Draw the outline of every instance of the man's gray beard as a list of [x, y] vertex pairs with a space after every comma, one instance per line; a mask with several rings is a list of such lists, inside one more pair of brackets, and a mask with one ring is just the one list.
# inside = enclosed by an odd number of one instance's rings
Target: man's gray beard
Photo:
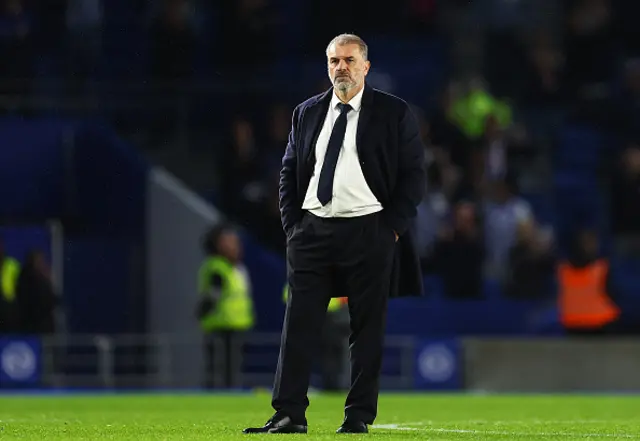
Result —
[[346, 92], [355, 86], [354, 82], [348, 81], [335, 81], [334, 86], [338, 91], [342, 92]]

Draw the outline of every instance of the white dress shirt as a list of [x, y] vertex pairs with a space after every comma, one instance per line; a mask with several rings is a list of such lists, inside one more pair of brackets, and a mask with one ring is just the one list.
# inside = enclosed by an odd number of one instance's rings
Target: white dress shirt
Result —
[[326, 117], [315, 147], [316, 162], [302, 208], [320, 217], [353, 217], [366, 215], [383, 210], [382, 206], [374, 195], [366, 182], [361, 168], [356, 145], [356, 136], [364, 88], [347, 103], [353, 108], [347, 115], [347, 122], [344, 140], [339, 155], [334, 175], [332, 199], [323, 207], [317, 197], [318, 184], [328, 144], [334, 124], [340, 113], [338, 106], [341, 102], [334, 93]]

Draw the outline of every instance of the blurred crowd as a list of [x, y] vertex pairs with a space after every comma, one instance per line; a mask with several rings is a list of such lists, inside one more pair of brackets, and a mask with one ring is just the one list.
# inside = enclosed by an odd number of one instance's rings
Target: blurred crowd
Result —
[[[0, 5], [0, 53], [3, 59], [11, 59], [14, 63], [3, 63], [0, 70], [0, 78], [5, 84], [16, 82], [26, 85], [21, 89], [12, 88], [12, 92], [24, 92], [38, 71], [47, 70], [48, 74], [82, 80], [94, 74], [106, 64], [120, 62], [113, 57], [127, 58], [130, 48], [143, 53], [135, 54], [146, 62], [145, 70], [154, 81], [162, 82], [189, 79], [198, 68], [207, 65], [215, 67], [218, 74], [226, 69], [233, 69], [234, 74], [249, 78], [254, 74], [249, 70], [239, 71], [291, 56], [307, 55], [312, 51], [324, 51], [326, 36], [354, 27], [366, 32], [383, 27], [392, 34], [430, 35], [434, 25], [435, 0], [402, 0], [386, 6], [384, 11], [369, 7], [365, 0], [353, 0], [349, 2], [313, 0], [305, 3], [302, 13], [295, 8], [296, 3], [288, 0], [242, 0], [231, 2], [220, 2], [213, 0], [131, 0], [126, 2], [99, 0], [1, 0]], [[302, 27], [301, 40], [283, 44]], [[300, 21], [306, 17], [311, 19], [308, 26]], [[58, 64], [54, 70], [42, 63]], [[118, 40], [118, 31], [126, 40]], [[337, 6], [342, 14], [334, 14]], [[127, 41], [128, 36], [136, 39]]]
[[[453, 85], [438, 113], [425, 118], [426, 157], [430, 173], [426, 197], [416, 225], [426, 272], [442, 275], [447, 295], [458, 298], [482, 296], [482, 277], [493, 278], [501, 282], [506, 296], [536, 298], [552, 295], [551, 284], [558, 262], [567, 260], [579, 268], [604, 256], [638, 257], [637, 237], [640, 227], [640, 180], [637, 99], [639, 33], [628, 17], [639, 7], [631, 2], [613, 2], [604, 0], [565, 1], [564, 25], [557, 33], [537, 31], [524, 36], [516, 25], [486, 32], [484, 82], [475, 79], [463, 86]], [[576, 151], [567, 147], [574, 142], [563, 139], [569, 126], [600, 138], [577, 143]], [[562, 205], [583, 198], [590, 200], [580, 205], [580, 210], [603, 211], [568, 216]], [[539, 199], [548, 200], [553, 210], [533, 209]], [[578, 182], [567, 197], [561, 191], [567, 188], [564, 178]], [[595, 156], [588, 144], [599, 141]], [[615, 287], [610, 287], [608, 295], [615, 296]], [[555, 219], [544, 211], [555, 211]], [[569, 219], [556, 219], [563, 214]]]
[[[631, 2], [586, 0], [565, 2], [563, 26], [556, 33], [548, 29], [525, 33], [516, 24], [489, 28], [484, 35], [484, 69], [469, 78], [452, 79], [438, 99], [438, 106], [410, 101], [421, 124], [428, 175], [425, 198], [419, 209], [415, 230], [425, 274], [440, 276], [447, 295], [453, 298], [482, 298], [485, 279], [493, 279], [502, 286], [504, 295], [516, 298], [551, 298], [559, 264], [565, 261], [578, 268], [615, 256], [633, 259], [640, 256], [640, 139], [637, 132], [640, 83], [640, 34], [630, 18], [638, 7]], [[290, 124], [291, 105], [277, 105], [265, 119], [238, 118], [233, 127], [225, 168], [223, 193], [228, 199], [222, 205], [274, 249], [283, 252], [284, 247], [277, 210], [277, 171]], [[568, 151], [563, 131], [572, 128], [595, 136], [575, 151]], [[573, 215], [559, 222], [556, 218], [566, 200], [587, 199]], [[574, 179], [579, 183], [566, 197], [561, 179]], [[595, 157], [587, 144], [600, 140]], [[615, 283], [607, 285], [610, 297], [615, 297]]]
[[[473, 2], [450, 1], [460, 12], [475, 7], [483, 10], [482, 69], [460, 78], [450, 78], [433, 104], [402, 96], [411, 104], [420, 123], [425, 146], [426, 192], [414, 229], [425, 273], [441, 276], [448, 296], [459, 298], [482, 297], [482, 281], [489, 277], [499, 281], [507, 295], [531, 298], [549, 296], [549, 283], [560, 260], [590, 261], [604, 254], [638, 256], [640, 220], [640, 61], [640, 31], [635, 22], [640, 6], [636, 2], [617, 0], [576, 0], [560, 2], [559, 26], [522, 26], [526, 13], [505, 13], [530, 0]], [[181, 94], [169, 86], [191, 78], [198, 63], [217, 76], [232, 71], [236, 80], [253, 81], [263, 64], [323, 52], [329, 37], [347, 30], [367, 35], [385, 29], [384, 35], [427, 39], [439, 33], [438, 22], [442, 2], [431, 0], [402, 0], [374, 9], [364, 0], [307, 1], [308, 22], [293, 19], [296, 2], [268, 0], [244, 0], [231, 2], [168, 0], [161, 2], [130, 0], [129, 10], [143, 18], [142, 34], [148, 43], [146, 64], [150, 81], [169, 85], [162, 94]], [[277, 185], [280, 161], [290, 128], [291, 110], [296, 103], [274, 92], [250, 107], [245, 96], [237, 106], [218, 110], [231, 120], [220, 135], [217, 168], [219, 179], [216, 203], [235, 220], [250, 229], [267, 247], [284, 253], [284, 239], [279, 220]], [[125, 17], [110, 17], [105, 0], [1, 0], [0, 58], [14, 61], [0, 65], [0, 80], [4, 93], [27, 94], [37, 70], [42, 68], [42, 55], [64, 49], [64, 77], [81, 88], [107, 54], [119, 57], [118, 50], [102, 47], [106, 21], [126, 21]], [[563, 204], [556, 187], [559, 167], [570, 170], [561, 177], [598, 184], [590, 195], [580, 183], [573, 194], [582, 198], [605, 201], [600, 205], [583, 204], [580, 209], [597, 212], [575, 217], [561, 228], [550, 213]], [[570, 125], [600, 133], [601, 147], [592, 163], [586, 164], [592, 152], [579, 150], [564, 157], [562, 130]], [[171, 121], [169, 117], [157, 120], [154, 131], [160, 133]], [[308, 95], [327, 89], [326, 82], [309, 91]]]

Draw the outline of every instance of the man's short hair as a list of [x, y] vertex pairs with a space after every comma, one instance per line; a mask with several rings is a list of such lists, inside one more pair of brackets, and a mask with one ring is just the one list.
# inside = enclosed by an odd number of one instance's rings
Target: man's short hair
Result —
[[365, 62], [368, 58], [368, 47], [364, 40], [357, 35], [353, 34], [344, 33], [334, 37], [328, 45], [326, 51], [326, 53], [333, 44], [338, 45], [357, 44]]

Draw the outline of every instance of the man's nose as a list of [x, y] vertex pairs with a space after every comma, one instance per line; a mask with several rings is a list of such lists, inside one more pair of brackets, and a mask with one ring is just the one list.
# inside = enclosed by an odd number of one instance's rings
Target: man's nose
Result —
[[346, 61], [344, 60], [340, 60], [337, 67], [337, 71], [340, 72], [340, 71], [347, 72], [348, 70], [348, 65]]

